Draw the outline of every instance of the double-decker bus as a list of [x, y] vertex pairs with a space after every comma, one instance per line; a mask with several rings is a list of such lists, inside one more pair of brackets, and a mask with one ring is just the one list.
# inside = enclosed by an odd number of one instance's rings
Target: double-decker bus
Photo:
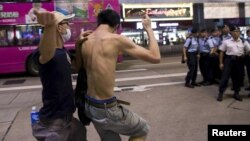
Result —
[[[13, 0], [9, 2], [6, 0], [0, 2], [0, 74], [22, 72], [27, 72], [30, 74], [35, 76], [38, 75], [38, 68], [32, 57], [32, 53], [38, 46], [41, 37], [42, 31], [42, 26], [38, 25], [36, 19], [35, 15], [33, 14], [33, 10], [36, 9], [39, 11], [54, 11], [56, 8], [55, 4], [56, 4], [54, 0]], [[72, 22], [71, 23], [74, 28], [72, 32], [73, 33], [70, 41], [66, 43], [64, 47], [70, 51], [70, 52], [74, 52], [74, 40], [80, 33], [81, 25], [84, 23]], [[59, 9], [60, 10], [66, 14], [67, 10]]]
[[[55, 10], [62, 13], [66, 15], [71, 14], [75, 14], [75, 16], [70, 22], [72, 37], [64, 46], [70, 52], [74, 52], [75, 38], [76, 40], [82, 30], [93, 29], [96, 27], [96, 23], [95, 19], [98, 13], [93, 13], [103, 8], [112, 7], [119, 7], [119, 3], [118, 0], [107, 0], [103, 4], [103, 0], [90, 2], [87, 0], [74, 0], [73, 2], [70, 0], [5, 0], [1, 0], [0, 3], [0, 74], [12, 73], [23, 72], [27, 72], [32, 75], [38, 75], [38, 68], [34, 61], [32, 57], [32, 53], [38, 46], [41, 37], [42, 31], [42, 27], [37, 24], [36, 17], [33, 13], [33, 10], [36, 9], [39, 11], [53, 11]], [[88, 15], [89, 12], [92, 15]]]

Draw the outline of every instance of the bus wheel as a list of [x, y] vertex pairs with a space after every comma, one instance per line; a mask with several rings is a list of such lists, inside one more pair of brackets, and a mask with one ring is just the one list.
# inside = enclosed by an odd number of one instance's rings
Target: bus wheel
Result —
[[27, 64], [27, 71], [30, 75], [34, 76], [38, 76], [39, 72], [39, 66], [35, 61], [35, 60], [32, 56], [28, 59]]

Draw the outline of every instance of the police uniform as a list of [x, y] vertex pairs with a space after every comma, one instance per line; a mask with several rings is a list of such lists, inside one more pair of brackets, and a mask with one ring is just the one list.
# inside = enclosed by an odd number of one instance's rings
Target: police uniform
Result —
[[222, 42], [224, 41], [232, 38], [231, 34], [227, 33], [229, 34], [223, 35], [222, 36], [222, 40], [221, 38]]
[[[248, 77], [248, 83], [250, 83], [250, 54], [248, 53], [246, 53], [245, 56], [245, 64]], [[244, 42], [248, 42], [250, 45], [250, 37], [247, 37], [246, 41]], [[249, 86], [244, 90], [250, 90], [250, 86]]]
[[212, 40], [214, 47], [215, 49], [216, 47], [217, 52], [211, 56], [210, 55], [210, 60], [212, 69], [211, 74], [212, 72], [211, 77], [212, 75], [212, 81], [215, 81], [215, 79], [220, 79], [221, 77], [221, 71], [219, 67], [219, 58], [218, 54], [219, 52], [218, 48], [221, 44], [222, 41], [221, 41], [220, 37], [216, 36], [210, 36], [210, 37]]
[[214, 49], [214, 45], [212, 39], [210, 38], [204, 37], [206, 38], [200, 38], [199, 41], [199, 49], [200, 55], [199, 64], [201, 75], [202, 73], [203, 81], [199, 84], [206, 85], [211, 85], [212, 83], [212, 69], [210, 59], [210, 52], [213, 47]]
[[187, 52], [187, 64], [189, 71], [187, 73], [187, 77], [186, 75], [185, 82], [186, 80], [185, 86], [189, 87], [190, 86], [190, 82], [191, 80], [191, 85], [196, 85], [197, 72], [198, 68], [198, 59], [197, 55], [198, 51], [198, 41], [197, 37], [190, 37], [185, 41], [184, 48], [186, 48]]
[[226, 89], [230, 76], [231, 76], [233, 84], [233, 89], [235, 93], [234, 94], [234, 98], [241, 101], [242, 100], [239, 95], [240, 87], [241, 75], [240, 71], [241, 72], [243, 65], [243, 60], [244, 50], [248, 51], [249, 53], [250, 49], [250, 45], [246, 42], [243, 43], [241, 39], [239, 37], [236, 42], [232, 37], [231, 39], [225, 40], [219, 48], [221, 51], [225, 52], [224, 64], [224, 68], [222, 74], [222, 76], [219, 87], [219, 94], [217, 99], [218, 101], [222, 101], [223, 94]]

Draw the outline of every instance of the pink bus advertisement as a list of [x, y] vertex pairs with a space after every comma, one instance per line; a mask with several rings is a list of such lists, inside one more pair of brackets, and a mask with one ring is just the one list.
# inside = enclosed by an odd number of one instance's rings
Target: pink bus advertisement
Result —
[[[94, 12], [99, 8], [104, 9], [110, 8], [120, 12], [119, 4], [118, 0], [74, 0], [73, 2], [70, 0], [41, 0], [41, 3], [23, 2], [13, 2], [9, 3], [0, 2], [0, 74], [12, 73], [23, 72], [27, 72], [31, 75], [38, 76], [38, 68], [34, 61], [32, 57], [32, 53], [37, 47], [39, 43], [42, 32], [42, 27], [37, 24], [37, 20], [33, 12], [34, 9], [38, 9], [40, 11], [53, 11], [55, 10], [62, 13], [66, 15], [74, 13], [75, 16], [70, 22], [72, 36], [70, 40], [66, 43], [64, 47], [70, 51], [68, 52], [74, 53], [74, 49], [75, 41], [79, 35], [82, 30], [87, 30], [89, 29], [94, 30], [96, 27], [96, 15], [91, 14], [91, 11]], [[97, 7], [100, 3], [102, 7]]]

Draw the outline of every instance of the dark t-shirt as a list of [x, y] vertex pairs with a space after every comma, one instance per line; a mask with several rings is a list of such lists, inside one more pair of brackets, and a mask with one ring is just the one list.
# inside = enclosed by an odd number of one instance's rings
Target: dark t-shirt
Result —
[[40, 110], [40, 118], [49, 119], [62, 118], [68, 115], [73, 114], [75, 110], [74, 99], [74, 94], [71, 77], [71, 65], [68, 60], [67, 53], [68, 52], [64, 49], [56, 49], [55, 55], [54, 56], [50, 61], [45, 64], [40, 64], [39, 71], [41, 82], [43, 87], [42, 94], [43, 107]]

